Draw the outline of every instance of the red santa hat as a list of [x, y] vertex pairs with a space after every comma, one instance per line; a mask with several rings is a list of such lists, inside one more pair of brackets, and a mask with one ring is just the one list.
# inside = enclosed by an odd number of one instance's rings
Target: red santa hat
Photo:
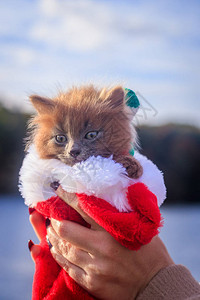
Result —
[[[126, 176], [126, 170], [119, 164], [113, 161], [112, 157], [108, 158], [98, 157], [91, 157], [87, 160], [70, 167], [55, 159], [40, 159], [33, 145], [31, 146], [28, 153], [25, 158], [20, 173], [20, 181], [19, 188], [24, 199], [27, 205], [35, 208], [46, 217], [53, 218], [60, 220], [65, 219], [75, 221], [85, 226], [89, 226], [80, 216], [80, 215], [55, 195], [54, 191], [50, 188], [50, 183], [58, 181], [67, 192], [76, 193], [81, 208], [99, 224], [103, 227], [117, 240], [126, 247], [133, 250], [137, 250], [143, 245], [148, 243], [157, 234], [162, 223], [162, 220], [158, 206], [165, 200], [166, 192], [163, 175], [153, 163], [145, 157], [136, 152], [135, 157], [143, 167], [143, 175], [138, 179], [131, 179]], [[60, 266], [56, 263], [52, 257], [45, 239], [41, 243], [42, 249], [41, 253], [36, 260], [36, 266], [33, 287], [33, 299], [94, 299], [89, 294], [76, 284]]]

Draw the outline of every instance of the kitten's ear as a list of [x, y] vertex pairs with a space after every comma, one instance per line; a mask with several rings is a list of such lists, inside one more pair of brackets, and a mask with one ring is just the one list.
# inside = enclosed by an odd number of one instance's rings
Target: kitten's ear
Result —
[[[124, 95], [124, 90], [121, 86], [117, 86], [106, 93], [105, 101], [108, 102], [109, 106], [114, 109], [114, 108], [121, 107], [122, 107], [124, 103], [124, 99], [125, 93]], [[104, 92], [105, 94], [105, 91]]]
[[55, 105], [56, 105], [54, 101], [50, 99], [36, 95], [31, 95], [30, 98], [30, 100], [35, 108], [39, 114], [49, 113], [50, 112], [54, 109]]

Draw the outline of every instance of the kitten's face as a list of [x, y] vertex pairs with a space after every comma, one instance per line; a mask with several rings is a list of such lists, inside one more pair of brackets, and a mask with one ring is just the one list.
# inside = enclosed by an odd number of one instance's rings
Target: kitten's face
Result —
[[127, 153], [130, 148], [130, 143], [132, 138], [130, 126], [130, 120], [127, 114], [124, 103], [123, 89], [117, 88], [108, 94], [108, 91], [98, 91], [91, 87], [86, 88], [74, 89], [67, 93], [61, 95], [53, 101], [36, 96], [33, 96], [31, 99], [39, 114], [32, 123], [37, 125], [34, 135], [34, 142], [41, 158], [56, 158], [68, 165], [73, 165], [78, 162], [83, 161], [93, 155], [98, 156], [108, 157], [113, 154], [115, 157]]

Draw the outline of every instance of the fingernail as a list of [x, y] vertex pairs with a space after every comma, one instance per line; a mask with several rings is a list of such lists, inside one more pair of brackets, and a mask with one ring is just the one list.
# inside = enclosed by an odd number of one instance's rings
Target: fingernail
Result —
[[35, 208], [30, 207], [28, 208], [29, 210], [29, 215], [31, 215], [35, 210]]
[[51, 223], [51, 222], [49, 218], [46, 218], [45, 223], [47, 229], [50, 225]]
[[32, 247], [34, 244], [31, 239], [30, 241], [29, 239], [28, 244], [29, 251], [31, 251]]
[[52, 247], [52, 245], [50, 241], [49, 240], [48, 235], [46, 235], [46, 240], [49, 247], [49, 251]]
[[56, 181], [50, 184], [51, 188], [52, 188], [56, 191], [58, 188], [60, 184], [58, 184], [60, 183]]

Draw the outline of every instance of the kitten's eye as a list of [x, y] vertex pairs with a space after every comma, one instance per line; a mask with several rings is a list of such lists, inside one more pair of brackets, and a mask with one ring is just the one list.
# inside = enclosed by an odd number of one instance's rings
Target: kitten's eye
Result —
[[89, 132], [85, 135], [85, 137], [86, 139], [91, 140], [95, 139], [97, 137], [98, 133], [98, 131], [91, 131]]
[[55, 137], [55, 141], [59, 144], [63, 144], [67, 141], [67, 137], [64, 135], [56, 135]]

